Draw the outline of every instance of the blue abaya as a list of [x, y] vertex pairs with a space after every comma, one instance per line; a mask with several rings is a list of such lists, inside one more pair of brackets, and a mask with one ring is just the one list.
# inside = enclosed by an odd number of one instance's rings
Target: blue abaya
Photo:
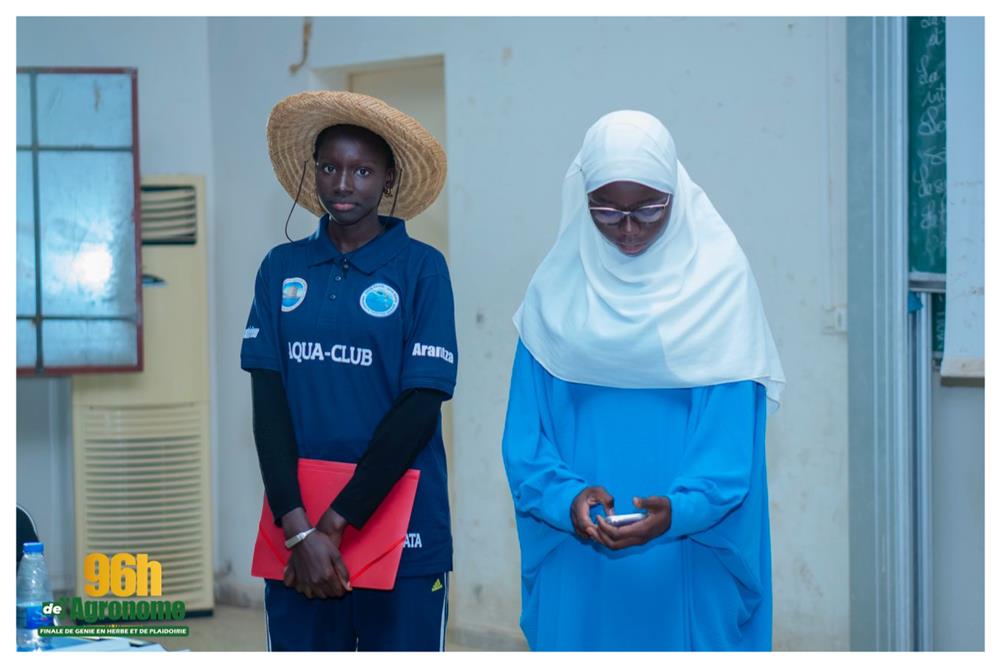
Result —
[[[551, 376], [518, 341], [503, 440], [503, 457], [514, 501], [521, 552], [522, 588], [521, 626], [532, 650], [771, 650], [771, 589], [770, 548], [764, 442], [766, 403], [765, 388], [752, 380], [685, 389], [621, 389], [565, 382]], [[577, 493], [591, 485], [602, 485], [614, 497], [616, 514], [632, 512], [632, 497], [667, 496], [672, 504], [672, 521], [668, 532], [643, 545], [615, 551], [574, 534], [569, 508]]]

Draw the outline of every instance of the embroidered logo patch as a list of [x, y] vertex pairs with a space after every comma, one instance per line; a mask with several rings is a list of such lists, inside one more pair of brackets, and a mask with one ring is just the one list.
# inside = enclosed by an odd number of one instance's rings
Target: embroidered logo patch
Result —
[[304, 300], [307, 290], [307, 284], [305, 280], [301, 278], [296, 277], [284, 279], [282, 286], [282, 303], [281, 308], [282, 312], [289, 312], [297, 308]]
[[442, 589], [444, 587], [443, 586], [440, 579], [438, 578], [432, 586], [431, 591], [431, 592], [435, 592]]
[[259, 327], [246, 327], [244, 333], [243, 337], [246, 341], [246, 339], [252, 339], [256, 338], [259, 333]]
[[383, 283], [375, 283], [365, 290], [362, 294], [360, 300], [360, 304], [363, 310], [368, 314], [374, 317], [387, 317], [397, 310], [399, 303], [399, 295], [393, 288]]

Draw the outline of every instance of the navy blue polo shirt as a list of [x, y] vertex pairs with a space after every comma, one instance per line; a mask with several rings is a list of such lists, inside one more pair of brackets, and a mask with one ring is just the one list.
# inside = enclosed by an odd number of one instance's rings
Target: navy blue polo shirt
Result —
[[[379, 216], [386, 231], [357, 250], [343, 255], [327, 237], [328, 216], [322, 217], [316, 232], [303, 242], [278, 245], [266, 255], [257, 273], [255, 292], [242, 343], [241, 368], [274, 370], [282, 373], [300, 457], [356, 463], [365, 452], [376, 427], [402, 392], [412, 388], [431, 388], [453, 395], [458, 361], [452, 288], [445, 259], [438, 250], [407, 235], [402, 219]], [[410, 576], [440, 572], [452, 569], [452, 549], [445, 454], [439, 421], [437, 431], [412, 465], [421, 472], [399, 575]]]

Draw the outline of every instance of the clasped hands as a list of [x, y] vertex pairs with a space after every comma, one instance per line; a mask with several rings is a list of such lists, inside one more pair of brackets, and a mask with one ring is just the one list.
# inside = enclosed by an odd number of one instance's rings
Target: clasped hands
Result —
[[[284, 584], [303, 594], [308, 598], [339, 598], [352, 590], [347, 569], [342, 559], [339, 547], [347, 521], [330, 507], [321, 517], [315, 526], [316, 530], [290, 549], [291, 554], [284, 573]], [[287, 538], [308, 529], [309, 525], [303, 508], [297, 508], [282, 517], [282, 524]]]
[[614, 515], [614, 498], [601, 486], [591, 486], [582, 490], [571, 503], [570, 514], [575, 531], [582, 538], [592, 540], [614, 550], [641, 545], [661, 535], [669, 529], [671, 522], [671, 505], [669, 499], [663, 496], [652, 496], [644, 498], [634, 497], [633, 504], [636, 508], [647, 511], [647, 516], [637, 522], [621, 527], [613, 526], [598, 515], [596, 523], [590, 518], [590, 509], [597, 505], [602, 505], [607, 516]]

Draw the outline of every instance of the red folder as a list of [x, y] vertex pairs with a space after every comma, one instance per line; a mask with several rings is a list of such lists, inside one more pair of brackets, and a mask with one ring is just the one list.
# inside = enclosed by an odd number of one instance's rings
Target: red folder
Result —
[[[420, 474], [419, 470], [409, 469], [397, 482], [360, 531], [349, 525], [345, 529], [340, 547], [342, 557], [349, 573], [352, 588], [389, 590], [393, 588], [402, 553]], [[351, 478], [355, 468], [354, 464], [308, 459], [298, 459], [298, 474], [301, 495], [308, 519], [314, 525]], [[285, 568], [291, 553], [284, 545], [285, 537], [282, 529], [274, 523], [272, 514], [265, 496], [252, 562], [251, 575], [268, 579], [283, 580]]]

